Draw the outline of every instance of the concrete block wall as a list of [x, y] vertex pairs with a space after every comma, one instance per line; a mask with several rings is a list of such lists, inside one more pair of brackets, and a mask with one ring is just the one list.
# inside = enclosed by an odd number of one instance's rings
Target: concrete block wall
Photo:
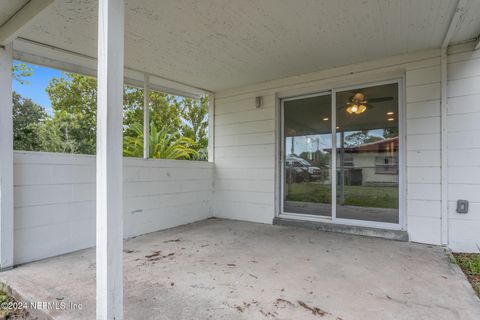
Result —
[[[95, 245], [95, 156], [29, 152], [16, 151], [14, 155], [14, 263], [19, 264], [90, 247]], [[213, 164], [205, 162], [124, 158], [124, 237], [130, 237], [208, 218], [212, 215]]]

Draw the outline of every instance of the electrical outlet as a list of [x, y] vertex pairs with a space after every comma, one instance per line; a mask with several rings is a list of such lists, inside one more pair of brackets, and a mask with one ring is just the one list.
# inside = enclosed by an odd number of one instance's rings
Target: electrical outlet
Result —
[[457, 205], [456, 212], [459, 213], [464, 214], [468, 213], [468, 209], [469, 203], [467, 200], [457, 200]]

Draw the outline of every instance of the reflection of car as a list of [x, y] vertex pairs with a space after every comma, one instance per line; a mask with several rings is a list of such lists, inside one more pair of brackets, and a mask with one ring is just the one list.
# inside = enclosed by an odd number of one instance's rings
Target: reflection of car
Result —
[[287, 183], [298, 183], [310, 180], [310, 176], [306, 167], [298, 161], [288, 161], [287, 159], [285, 168], [286, 174], [285, 178]]
[[312, 165], [306, 160], [298, 157], [290, 156], [286, 160], [286, 166], [285, 164], [286, 172], [286, 178], [287, 182], [302, 182], [306, 181], [315, 180], [321, 178], [321, 169]]

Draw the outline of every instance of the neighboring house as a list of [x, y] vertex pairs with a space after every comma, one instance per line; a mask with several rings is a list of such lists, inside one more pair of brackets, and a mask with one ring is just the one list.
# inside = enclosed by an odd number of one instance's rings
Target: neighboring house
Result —
[[399, 182], [398, 175], [399, 171], [398, 150], [398, 137], [386, 139], [350, 147], [344, 147], [344, 166], [347, 184], [352, 184], [386, 186], [398, 186]]

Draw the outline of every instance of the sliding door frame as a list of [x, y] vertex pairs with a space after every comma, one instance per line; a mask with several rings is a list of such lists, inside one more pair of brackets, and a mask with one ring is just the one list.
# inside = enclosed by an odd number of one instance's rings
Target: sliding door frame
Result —
[[[279, 148], [280, 152], [280, 185], [278, 189], [280, 191], [279, 198], [280, 203], [278, 217], [283, 218], [321, 222], [386, 229], [397, 230], [406, 230], [406, 219], [405, 215], [406, 211], [406, 188], [405, 179], [406, 165], [405, 156], [406, 152], [405, 121], [405, 98], [404, 77], [381, 81], [362, 83], [353, 86], [332, 88], [332, 90], [309, 94], [280, 98], [280, 144]], [[398, 89], [398, 112], [399, 146], [399, 186], [398, 190], [399, 194], [399, 223], [391, 223], [363, 220], [339, 218], [336, 217], [337, 191], [337, 159], [336, 155], [337, 151], [336, 140], [336, 96], [337, 92], [368, 87], [397, 83]], [[289, 101], [327, 95], [331, 95], [331, 131], [332, 143], [331, 166], [331, 188], [332, 198], [331, 216], [320, 216], [305, 214], [286, 212], [284, 211], [285, 181], [285, 154], [284, 109], [284, 102]]]
[[[281, 172], [280, 175], [280, 215], [286, 216], [293, 215], [296, 217], [303, 217], [307, 219], [312, 215], [305, 214], [285, 212], [284, 209], [284, 197], [285, 175], [285, 142], [284, 119], [284, 104], [286, 101], [290, 101], [303, 99], [324, 96], [331, 96], [333, 91], [329, 90], [327, 91], [322, 91], [317, 93], [302, 95], [294, 96], [280, 99], [280, 110], [281, 114], [280, 119], [280, 135], [281, 139], [280, 144], [280, 168]], [[316, 219], [325, 219], [329, 220], [332, 218], [329, 216], [322, 216], [318, 215], [320, 216], [315, 216]], [[333, 164], [332, 159], [329, 164], [331, 165]]]

